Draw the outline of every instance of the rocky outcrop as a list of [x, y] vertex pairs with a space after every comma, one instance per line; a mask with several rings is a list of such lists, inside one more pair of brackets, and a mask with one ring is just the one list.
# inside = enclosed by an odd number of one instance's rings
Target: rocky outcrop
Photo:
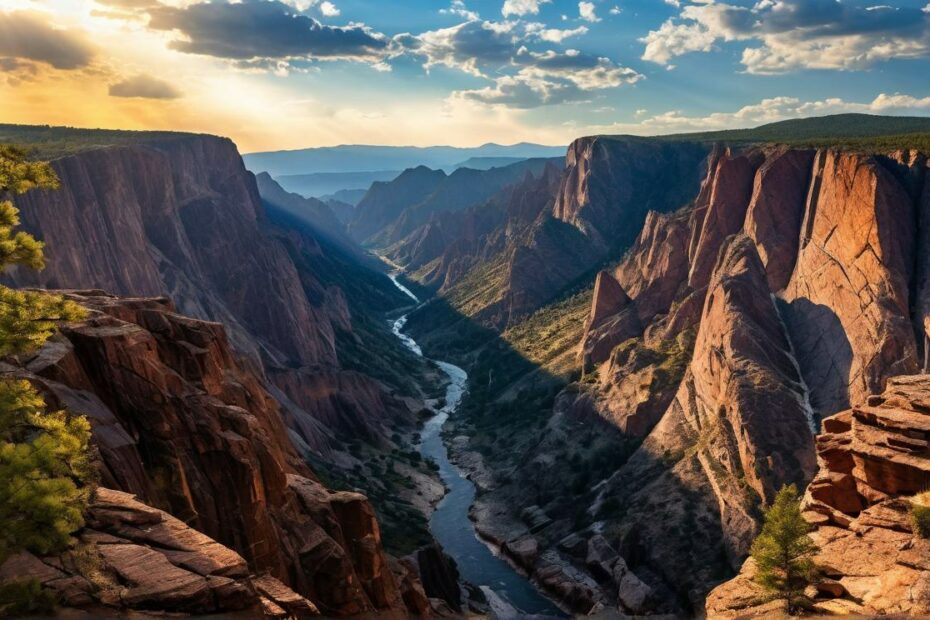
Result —
[[702, 289], [708, 284], [721, 248], [728, 237], [742, 230], [753, 186], [755, 171], [760, 162], [761, 154], [757, 152], [733, 153], [728, 150], [716, 156], [716, 164], [705, 183], [710, 192], [706, 206], [698, 202], [694, 215], [701, 220], [700, 228], [695, 228], [691, 249], [688, 285], [694, 290]]
[[570, 145], [566, 160], [566, 170], [552, 212], [556, 218], [572, 225], [582, 232], [599, 251], [622, 250], [629, 246], [637, 236], [648, 211], [668, 212], [686, 204], [697, 192], [701, 177], [701, 164], [709, 152], [707, 147], [699, 143], [660, 142], [629, 137], [601, 137], [578, 138]]
[[[761, 498], [770, 498], [783, 483], [808, 481], [814, 470], [812, 428], [805, 405], [805, 394], [774, 302], [769, 295], [764, 269], [751, 241], [743, 235], [729, 240], [716, 265], [704, 306], [689, 366], [671, 404], [633, 457], [609, 482], [601, 497], [616, 496], [628, 509], [622, 523], [626, 536], [641, 541], [640, 563], [663, 576], [665, 582], [698, 604], [702, 590], [727, 569], [705, 559], [724, 557], [731, 566], [739, 566], [758, 527], [755, 507]], [[682, 562], [698, 562], [704, 556], [704, 567], [686, 576], [678, 570]]]
[[595, 284], [591, 311], [585, 325], [585, 331], [581, 346], [582, 368], [587, 369], [607, 359], [615, 347], [627, 340], [636, 336], [642, 331], [636, 311], [622, 287], [608, 272], [603, 271], [598, 274]]
[[143, 504], [130, 494], [99, 487], [95, 492], [86, 515], [86, 526], [80, 531], [78, 546], [62, 555], [40, 558], [25, 551], [7, 560], [0, 568], [0, 582], [35, 578], [65, 606], [87, 608], [108, 614], [123, 610], [194, 614], [236, 612], [244, 610], [267, 616], [303, 618], [320, 615], [315, 605], [270, 575], [251, 575], [246, 561], [238, 554], [165, 512]]
[[799, 252], [794, 274], [783, 296], [789, 303], [787, 319], [804, 377], [812, 389], [811, 402], [817, 412], [827, 416], [849, 405], [862, 402], [868, 394], [881, 391], [886, 377], [915, 371], [918, 367], [914, 332], [909, 319], [909, 285], [914, 263], [914, 204], [899, 180], [874, 157], [825, 150], [817, 155], [801, 233]]
[[[823, 613], [843, 613], [867, 616], [891, 614], [924, 615], [930, 612], [930, 541], [913, 534], [910, 515], [912, 497], [925, 491], [930, 469], [927, 447], [930, 428], [927, 406], [930, 401], [930, 375], [889, 378], [884, 394], [867, 398], [867, 403], [824, 420], [824, 433], [816, 439], [820, 469], [807, 489], [802, 508], [805, 518], [816, 527], [811, 536], [820, 548], [815, 559], [824, 578], [813, 593], [815, 609]], [[765, 593], [753, 580], [755, 565], [749, 560], [737, 577], [715, 589], [707, 599], [707, 617], [762, 617], [770, 610], [759, 603]]]
[[[402, 596], [381, 545], [380, 531], [371, 506], [362, 494], [328, 491], [295, 453], [280, 415], [278, 404], [264, 388], [260, 377], [240, 363], [230, 349], [222, 326], [178, 315], [166, 298], [120, 299], [95, 291], [67, 294], [90, 310], [87, 320], [62, 327], [61, 334], [17, 367], [5, 365], [3, 372], [28, 379], [39, 387], [50, 406], [86, 415], [91, 422], [103, 485], [134, 495], [151, 509], [132, 505], [142, 517], [125, 517], [146, 531], [125, 533], [119, 524], [105, 519], [112, 513], [106, 498], [125, 496], [106, 491], [98, 500], [88, 527], [96, 531], [98, 522], [114, 535], [172, 548], [159, 542], [159, 528], [177, 529], [177, 523], [158, 511], [164, 511], [193, 529], [177, 535], [195, 538], [210, 551], [224, 545], [242, 556], [228, 562], [274, 577], [314, 603], [325, 614], [349, 614], [377, 610], [405, 610]], [[181, 591], [178, 605], [185, 608], [215, 596], [207, 576], [181, 573], [186, 561], [180, 552], [164, 560], [158, 553], [115, 545], [99, 551], [129, 583], [141, 582], [148, 565], [163, 568]], [[207, 560], [190, 559], [198, 567]], [[236, 555], [226, 549], [224, 557]]]
[[780, 148], [769, 154], [755, 175], [752, 197], [747, 210], [744, 230], [754, 242], [765, 269], [770, 290], [777, 292], [786, 287], [793, 272], [798, 251], [799, 236], [812, 170], [814, 151]]

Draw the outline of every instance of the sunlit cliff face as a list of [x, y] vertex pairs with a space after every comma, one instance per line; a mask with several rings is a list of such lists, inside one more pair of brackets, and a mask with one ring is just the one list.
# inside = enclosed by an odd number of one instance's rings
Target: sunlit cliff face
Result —
[[244, 151], [342, 143], [425, 144], [535, 141], [562, 144], [583, 133], [649, 134], [754, 125], [787, 118], [841, 112], [920, 114], [930, 112], [930, 91], [912, 77], [930, 69], [930, 9], [913, 0], [877, 7], [860, 2], [807, 1], [701, 3], [643, 0], [577, 2], [568, 0], [395, 0], [373, 3], [350, 0], [0, 0], [0, 121], [136, 129], [174, 129], [231, 135]]

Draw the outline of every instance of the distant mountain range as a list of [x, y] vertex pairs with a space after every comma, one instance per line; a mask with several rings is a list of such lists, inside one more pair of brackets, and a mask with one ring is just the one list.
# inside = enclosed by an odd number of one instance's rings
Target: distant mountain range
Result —
[[[384, 170], [380, 171], [336, 172], [315, 173], [274, 176], [275, 180], [286, 190], [307, 197], [321, 198], [347, 191], [356, 190], [361, 190], [363, 194], [375, 181], [389, 181], [401, 174], [402, 170]], [[267, 172], [256, 171], [257, 174], [267, 174]]]
[[566, 146], [548, 146], [526, 143], [511, 145], [486, 144], [478, 147], [464, 148], [445, 146], [421, 147], [408, 147], [349, 145], [254, 153], [242, 156], [248, 168], [255, 173], [267, 172], [276, 178], [287, 175], [302, 175], [314, 173], [336, 173], [402, 170], [422, 165], [434, 169], [454, 169], [471, 158], [509, 158], [520, 159], [558, 157], [565, 155]]

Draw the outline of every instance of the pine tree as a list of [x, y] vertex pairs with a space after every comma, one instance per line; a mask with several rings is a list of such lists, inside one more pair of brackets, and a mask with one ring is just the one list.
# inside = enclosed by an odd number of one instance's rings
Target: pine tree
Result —
[[[90, 492], [93, 475], [88, 453], [90, 427], [86, 418], [62, 411], [48, 412], [42, 397], [28, 381], [0, 375], [0, 563], [19, 551], [28, 550], [41, 554], [62, 551], [72, 544], [72, 533], [83, 525], [83, 513]], [[35, 351], [54, 333], [58, 321], [78, 319], [85, 315], [83, 309], [59, 296], [40, 291], [22, 291], [0, 286], [0, 356], [26, 355]], [[10, 197], [35, 189], [56, 189], [59, 182], [48, 163], [30, 161], [22, 149], [0, 145], [0, 197]], [[0, 270], [16, 265], [37, 269], [44, 268], [43, 244], [27, 233], [17, 229], [20, 223], [17, 210], [11, 200], [0, 200]], [[36, 588], [34, 583], [26, 582], [16, 591], [5, 585], [0, 602], [0, 615], [19, 608], [12, 601], [15, 596], [23, 596]]]
[[814, 529], [803, 517], [800, 510], [800, 500], [796, 485], [787, 485], [779, 491], [772, 506], [765, 511], [764, 524], [761, 532], [752, 544], [751, 553], [758, 567], [756, 582], [785, 601], [787, 613], [791, 615], [801, 610], [806, 601], [803, 590], [815, 580], [816, 566], [812, 558], [818, 549], [808, 534]]

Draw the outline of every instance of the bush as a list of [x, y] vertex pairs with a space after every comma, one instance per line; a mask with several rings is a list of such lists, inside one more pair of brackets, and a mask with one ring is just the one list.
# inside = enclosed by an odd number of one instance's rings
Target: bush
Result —
[[25, 579], [10, 582], [0, 585], [0, 617], [13, 617], [29, 615], [48, 615], [54, 610], [55, 598], [51, 592], [43, 589], [40, 582], [36, 579]]
[[913, 533], [922, 538], [930, 538], [930, 491], [919, 494], [911, 499], [911, 509], [910, 514]]

